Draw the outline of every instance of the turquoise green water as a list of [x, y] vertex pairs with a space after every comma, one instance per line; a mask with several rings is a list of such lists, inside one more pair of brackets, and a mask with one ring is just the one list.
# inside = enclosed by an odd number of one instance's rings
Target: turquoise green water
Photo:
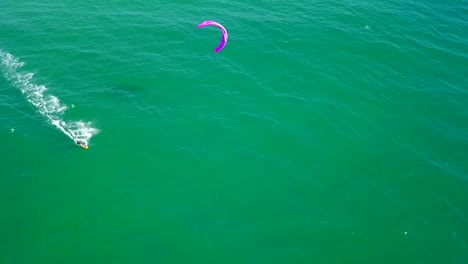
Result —
[[[468, 263], [468, 77], [468, 5], [466, 1], [405, 0], [374, 1], [193, 1], [164, 3], [156, 1], [57, 1], [3, 1], [0, 8], [0, 263]], [[195, 28], [204, 20], [216, 20], [228, 28], [229, 42], [221, 53], [212, 52], [222, 37], [218, 28]], [[75, 145], [73, 139], [89, 140], [89, 151]]]

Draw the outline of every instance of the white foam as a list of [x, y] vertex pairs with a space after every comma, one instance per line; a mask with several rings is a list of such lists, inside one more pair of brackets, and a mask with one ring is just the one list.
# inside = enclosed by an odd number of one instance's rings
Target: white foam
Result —
[[26, 64], [20, 61], [9, 53], [0, 50], [0, 57], [1, 69], [5, 76], [15, 87], [19, 88], [26, 98], [37, 110], [40, 114], [46, 118], [49, 123], [53, 125], [74, 141], [79, 140], [89, 145], [90, 138], [98, 133], [100, 131], [92, 126], [91, 122], [76, 121], [68, 122], [63, 120], [63, 115], [67, 109], [66, 105], [61, 104], [60, 99], [53, 95], [46, 94], [47, 87], [34, 83], [34, 74], [27, 72], [21, 72], [20, 68]]

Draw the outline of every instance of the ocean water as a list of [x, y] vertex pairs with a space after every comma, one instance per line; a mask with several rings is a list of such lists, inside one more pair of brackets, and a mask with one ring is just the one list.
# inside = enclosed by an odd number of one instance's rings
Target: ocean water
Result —
[[[2, 0], [0, 10], [0, 263], [468, 263], [468, 26], [466, 1], [365, 0], [343, 1], [168, 1]], [[204, 20], [216, 20], [226, 27], [230, 40], [220, 53], [213, 52], [222, 37], [217, 27], [196, 28]], [[90, 147], [87, 151], [75, 144], [75, 140], [86, 141]]]

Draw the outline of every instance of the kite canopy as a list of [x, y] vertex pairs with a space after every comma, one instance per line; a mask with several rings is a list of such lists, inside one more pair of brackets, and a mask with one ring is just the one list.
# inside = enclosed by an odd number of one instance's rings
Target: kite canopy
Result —
[[220, 23], [213, 21], [204, 21], [204, 22], [197, 26], [197, 28], [201, 28], [207, 26], [216, 26], [220, 28], [222, 32], [222, 39], [219, 45], [214, 51], [214, 52], [218, 52], [222, 50], [225, 46], [227, 43], [228, 38], [228, 34], [226, 30]]

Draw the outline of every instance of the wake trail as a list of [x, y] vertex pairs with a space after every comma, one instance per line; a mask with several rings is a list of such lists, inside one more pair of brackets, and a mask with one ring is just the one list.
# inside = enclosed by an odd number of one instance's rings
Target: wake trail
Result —
[[60, 99], [53, 95], [47, 94], [46, 95], [47, 87], [34, 83], [34, 74], [29, 72], [24, 72], [20, 70], [25, 64], [9, 53], [5, 52], [0, 49], [0, 62], [1, 70], [8, 81], [12, 83], [16, 88], [20, 89], [23, 94], [29, 103], [33, 105], [39, 114], [46, 118], [48, 122], [57, 128], [70, 138], [75, 141], [79, 140], [88, 145], [91, 138], [100, 131], [92, 126], [91, 122], [75, 121], [66, 121], [63, 119], [63, 115], [67, 109], [66, 105], [61, 104]]

